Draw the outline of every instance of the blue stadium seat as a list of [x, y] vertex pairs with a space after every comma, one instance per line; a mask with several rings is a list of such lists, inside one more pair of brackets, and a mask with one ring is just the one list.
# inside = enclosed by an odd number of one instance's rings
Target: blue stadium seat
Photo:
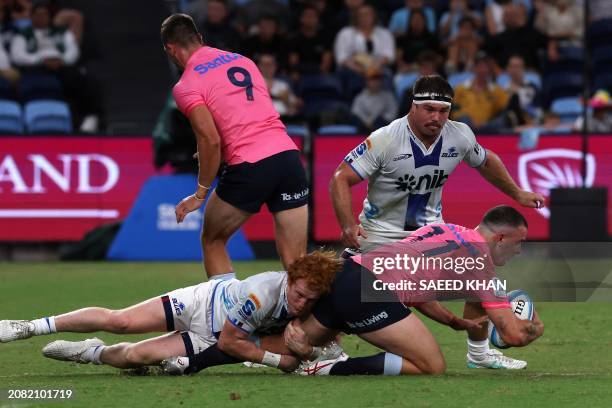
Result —
[[286, 125], [286, 130], [288, 135], [290, 136], [294, 136], [301, 137], [305, 139], [309, 136], [309, 131], [307, 127], [303, 125]]
[[355, 135], [359, 134], [358, 128], [352, 125], [347, 125], [342, 124], [338, 125], [331, 125], [320, 127], [317, 131], [317, 135]]
[[450, 85], [454, 88], [460, 84], [461, 84], [466, 81], [472, 79], [474, 75], [472, 72], [466, 72], [461, 72], [452, 74], [448, 77], [448, 81]]
[[29, 133], [71, 133], [72, 129], [71, 114], [67, 104], [63, 102], [54, 100], [38, 100], [27, 103], [25, 106], [24, 113], [26, 126]]
[[22, 102], [28, 102], [37, 99], [63, 99], [63, 90], [62, 85], [58, 77], [52, 74], [38, 73], [24, 73], [21, 78], [18, 86], [19, 92], [19, 96]]
[[402, 74], [397, 74], [394, 79], [394, 84], [396, 95], [398, 100], [401, 100], [405, 91], [410, 88], [416, 81], [419, 77], [419, 74], [415, 73], [406, 73]]
[[563, 98], [555, 99], [551, 105], [551, 111], [556, 114], [560, 117], [563, 123], [567, 123], [574, 122], [582, 113], [583, 107], [580, 98], [572, 97], [565, 97]]
[[24, 129], [22, 118], [22, 110], [19, 104], [13, 101], [7, 100], [0, 100], [0, 133], [5, 134], [19, 134], [23, 133]]
[[545, 82], [545, 91], [546, 101], [549, 103], [554, 100], [563, 97], [573, 97], [581, 95], [583, 84], [583, 79], [581, 74], [577, 73], [565, 73], [556, 73], [548, 75]]

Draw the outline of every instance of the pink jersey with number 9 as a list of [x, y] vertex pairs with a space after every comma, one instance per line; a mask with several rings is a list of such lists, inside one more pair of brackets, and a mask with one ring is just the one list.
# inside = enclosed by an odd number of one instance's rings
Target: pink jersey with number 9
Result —
[[230, 165], [246, 162], [254, 163], [275, 154], [289, 150], [297, 150], [296, 146], [287, 134], [284, 126], [272, 103], [265, 81], [254, 62], [239, 54], [204, 46], [191, 56], [179, 81], [173, 88], [173, 95], [179, 110], [187, 117], [194, 108], [200, 105], [205, 105], [211, 113], [220, 136], [223, 160]]

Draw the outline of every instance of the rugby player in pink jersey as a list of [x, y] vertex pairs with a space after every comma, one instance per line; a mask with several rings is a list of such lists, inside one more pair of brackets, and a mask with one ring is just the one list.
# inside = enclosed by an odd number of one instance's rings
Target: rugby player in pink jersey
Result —
[[233, 278], [233, 270], [225, 246], [229, 238], [251, 215], [259, 211], [264, 202], [274, 215], [276, 247], [285, 268], [306, 252], [308, 211], [307, 206], [309, 190], [297, 147], [292, 141], [273, 106], [265, 81], [253, 61], [239, 54], [206, 46], [191, 17], [184, 14], [173, 14], [161, 24], [161, 37], [166, 53], [184, 73], [172, 91], [178, 108], [189, 120], [196, 136], [199, 163], [198, 184], [193, 194], [183, 199], [176, 207], [177, 222], [182, 222], [187, 214], [200, 208], [213, 183], [221, 164], [225, 165], [215, 190], [211, 194], [206, 205], [202, 235], [204, 266], [209, 277]]
[[[330, 292], [319, 299], [308, 319], [301, 323], [295, 320], [285, 328], [285, 340], [289, 349], [298, 355], [307, 355], [312, 352], [312, 347], [324, 344], [341, 331], [356, 335], [385, 351], [369, 357], [348, 358], [344, 355], [335, 360], [319, 361], [304, 369], [303, 375], [343, 375], [360, 374], [381, 375], [418, 374], [439, 374], [445, 371], [445, 361], [437, 342], [427, 327], [402, 302], [403, 296], [400, 291], [376, 291], [374, 285], [380, 276], [370, 272], [376, 251], [368, 254], [347, 259], [342, 271], [338, 272]], [[379, 254], [393, 255], [402, 253], [415, 254], [414, 250], [433, 255], [450, 253], [475, 250], [474, 257], [487, 255], [490, 266], [503, 266], [507, 261], [520, 252], [521, 246], [527, 235], [527, 222], [519, 212], [508, 206], [498, 206], [488, 211], [474, 230], [450, 224], [433, 224], [418, 229], [410, 237], [391, 245], [389, 251], [380, 250]], [[518, 319], [513, 313], [505, 295], [492, 289], [458, 293], [460, 297], [469, 299], [474, 309], [487, 316], [495, 324], [505, 344], [519, 347], [528, 345], [543, 334], [544, 326], [536, 312], [532, 321]], [[487, 339], [487, 328], [470, 328], [470, 338]], [[499, 368], [511, 369], [525, 367], [516, 367], [502, 355], [495, 358]], [[411, 274], [405, 272], [392, 278], [397, 282]], [[484, 274], [491, 277], [491, 270]], [[437, 299], [438, 293], [430, 293]], [[481, 352], [486, 353], [483, 345]], [[417, 274], [424, 272], [418, 269]]]

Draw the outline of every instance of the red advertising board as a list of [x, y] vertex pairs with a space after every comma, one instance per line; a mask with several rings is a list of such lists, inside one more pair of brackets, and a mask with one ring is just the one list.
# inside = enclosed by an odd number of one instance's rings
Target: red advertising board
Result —
[[[581, 137], [572, 135], [541, 137], [536, 150], [522, 150], [518, 148], [519, 136], [507, 136], [478, 136], [479, 143], [498, 154], [504, 162], [513, 178], [525, 189], [541, 192], [547, 197], [551, 188], [562, 186], [569, 187], [581, 185]], [[329, 137], [316, 137], [313, 144], [314, 160], [313, 188], [315, 208], [314, 237], [316, 241], [333, 241], [339, 238], [340, 230], [334, 215], [328, 192], [328, 184], [334, 170], [349, 151], [363, 141], [364, 137], [348, 136]], [[493, 206], [505, 203], [513, 205], [513, 201], [493, 187], [481, 177], [477, 171], [461, 163], [449, 178], [444, 187], [443, 202], [443, 213], [445, 221], [469, 226], [476, 225], [484, 212]], [[587, 186], [607, 186], [610, 194], [612, 190], [612, 136], [590, 136], [589, 143], [589, 154], [587, 158]], [[545, 209], [539, 211], [523, 209], [523, 214], [529, 219], [529, 239], [547, 239], [549, 234], [548, 218], [550, 213]], [[353, 188], [353, 208], [356, 215], [360, 212], [366, 192], [366, 183], [362, 183]], [[609, 228], [612, 232], [612, 210], [609, 205]], [[607, 202], [612, 203], [612, 196]]]
[[81, 239], [86, 232], [100, 225], [119, 220], [126, 216], [144, 181], [153, 174], [151, 138], [74, 137], [0, 137], [0, 241], [69, 241]]

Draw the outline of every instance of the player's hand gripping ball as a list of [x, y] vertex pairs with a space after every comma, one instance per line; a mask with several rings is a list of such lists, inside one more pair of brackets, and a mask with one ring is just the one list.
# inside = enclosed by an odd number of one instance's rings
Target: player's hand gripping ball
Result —
[[[511, 308], [516, 317], [522, 320], [532, 320], [534, 315], [534, 305], [532, 300], [526, 292], [522, 290], [515, 290], [508, 293], [508, 300], [511, 304]], [[495, 326], [489, 320], [488, 332], [491, 343], [496, 347], [501, 349], [505, 349], [511, 347], [504, 343]]]

